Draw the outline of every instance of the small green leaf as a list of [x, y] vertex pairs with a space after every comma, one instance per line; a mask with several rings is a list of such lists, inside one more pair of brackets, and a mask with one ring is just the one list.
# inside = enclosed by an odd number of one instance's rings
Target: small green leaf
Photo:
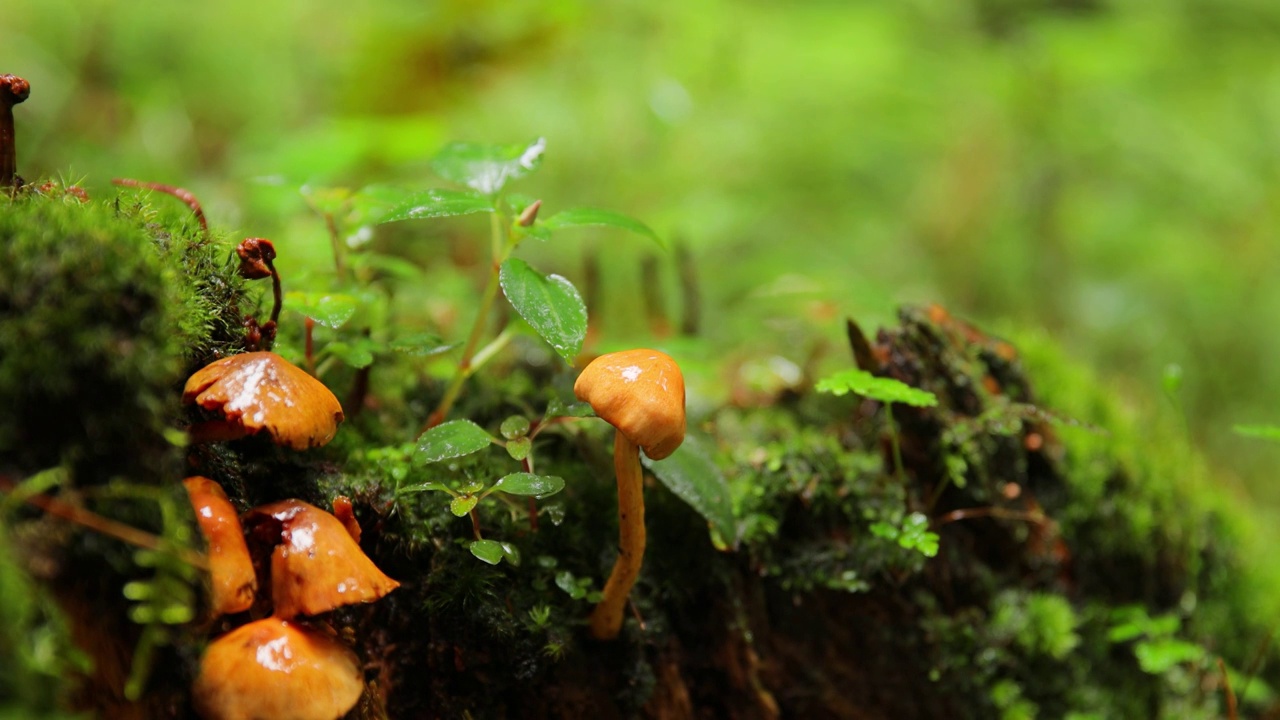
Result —
[[441, 483], [430, 482], [401, 486], [396, 489], [397, 495], [431, 491], [448, 491], [445, 485]]
[[455, 348], [456, 344], [446, 343], [437, 335], [430, 333], [415, 333], [398, 338], [390, 343], [389, 348], [394, 351], [417, 357], [426, 357], [441, 354]]
[[850, 392], [886, 403], [898, 403], [919, 407], [932, 407], [937, 405], [937, 397], [932, 393], [912, 387], [894, 379], [878, 377], [859, 369], [852, 369], [839, 372], [818, 382], [815, 388], [821, 392], [828, 392], [840, 397]]
[[412, 282], [422, 282], [425, 276], [424, 271], [411, 261], [395, 256], [367, 251], [348, 254], [348, 261], [353, 268], [374, 270], [396, 279]]
[[477, 192], [440, 189], [431, 189], [417, 192], [410, 195], [400, 204], [388, 209], [378, 222], [382, 224], [414, 219], [422, 219], [458, 216], [482, 212], [493, 212], [493, 206], [487, 198]]
[[532, 441], [527, 437], [520, 437], [508, 441], [506, 445], [506, 449], [510, 457], [515, 460], [522, 461], [528, 457], [531, 451]]
[[505, 419], [500, 426], [500, 433], [506, 440], [513, 440], [525, 436], [529, 431], [530, 427], [530, 423], [528, 419], [521, 415], [513, 415]]
[[285, 294], [286, 307], [309, 317], [318, 324], [331, 329], [339, 328], [353, 317], [358, 307], [358, 299], [352, 296], [343, 294], [290, 291]]
[[374, 351], [378, 349], [378, 345], [366, 338], [361, 338], [353, 342], [335, 341], [328, 343], [323, 351], [336, 357], [349, 366], [357, 369], [369, 366], [374, 361]]
[[489, 564], [495, 565], [499, 564], [506, 554], [503, 544], [493, 540], [478, 540], [470, 543], [469, 548], [471, 553], [477, 558]]
[[897, 541], [902, 532], [896, 527], [889, 523], [881, 521], [877, 521], [869, 526], [869, 531], [875, 536], [886, 540]]
[[1142, 670], [1150, 674], [1162, 674], [1178, 665], [1201, 660], [1206, 654], [1206, 650], [1200, 645], [1175, 638], [1161, 638], [1137, 643], [1133, 650]]
[[544, 276], [519, 258], [510, 258], [501, 264], [500, 281], [504, 294], [522, 318], [570, 364], [581, 348], [587, 329], [587, 312], [585, 304], [575, 287], [567, 279], [555, 274]]
[[936, 556], [939, 548], [939, 535], [928, 530], [930, 521], [924, 514], [917, 512], [908, 516], [904, 521], [901, 533], [898, 539], [898, 544], [905, 549], [913, 549], [930, 558]]
[[464, 495], [453, 498], [450, 503], [450, 510], [455, 516], [460, 517], [466, 516], [478, 503], [479, 498], [473, 495]]
[[594, 410], [589, 403], [583, 402], [577, 402], [566, 404], [557, 397], [553, 397], [548, 403], [545, 413], [545, 417], [549, 418], [562, 417], [583, 418], [596, 416]]
[[508, 181], [516, 180], [526, 176], [537, 170], [541, 163], [546, 144], [545, 139], [540, 138], [530, 144], [488, 145], [469, 143], [454, 143], [446, 146], [431, 161], [432, 169], [443, 178], [460, 184], [464, 184], [487, 196], [497, 195]]
[[419, 438], [417, 452], [419, 461], [434, 462], [465, 456], [480, 451], [489, 445], [494, 440], [487, 432], [473, 422], [463, 419], [443, 423], [423, 433]]
[[643, 463], [669, 489], [703, 516], [722, 538], [727, 539], [730, 547], [736, 546], [738, 538], [736, 524], [727, 483], [720, 470], [710, 458], [710, 454], [698, 437], [690, 435], [672, 455], [661, 461], [654, 461], [644, 456]]
[[578, 583], [571, 571], [564, 570], [557, 573], [555, 577], [555, 583], [560, 589], [569, 594], [572, 599], [581, 599], [586, 595], [587, 589]]
[[494, 489], [513, 495], [530, 496], [541, 499], [556, 494], [564, 488], [565, 482], [562, 478], [555, 476], [546, 476], [520, 472], [507, 475], [502, 478], [495, 484]]
[[535, 225], [551, 231], [575, 227], [604, 226], [622, 229], [647, 237], [665, 249], [665, 243], [653, 230], [640, 221], [625, 215], [611, 211], [592, 208], [576, 208], [562, 211]]
[[1272, 425], [1235, 425], [1233, 429], [1235, 433], [1247, 437], [1256, 438], [1280, 442], [1280, 426]]

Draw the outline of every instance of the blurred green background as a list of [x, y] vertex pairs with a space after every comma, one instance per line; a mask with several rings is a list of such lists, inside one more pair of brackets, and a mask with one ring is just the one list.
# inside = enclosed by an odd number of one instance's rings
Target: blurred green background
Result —
[[[296, 190], [303, 183], [355, 187], [377, 180], [436, 186], [425, 161], [447, 141], [520, 142], [544, 135], [549, 148], [542, 172], [515, 189], [545, 200], [547, 211], [588, 204], [629, 213], [688, 245], [698, 262], [706, 333], [716, 342], [801, 363], [817, 338], [841, 354], [844, 315], [870, 328], [890, 320], [898, 302], [936, 302], [991, 329], [1043, 328], [1076, 356], [1163, 412], [1185, 412], [1195, 441], [1205, 447], [1229, 484], [1237, 476], [1259, 500], [1280, 508], [1280, 488], [1271, 480], [1280, 447], [1233, 435], [1233, 423], [1280, 423], [1280, 241], [1280, 3], [1270, 0], [901, 0], [894, 2], [567, 1], [536, 3], [485, 0], [160, 3], [101, 0], [8, 0], [0, 44], [0, 69], [31, 80], [32, 98], [16, 110], [21, 174], [80, 180], [96, 198], [114, 195], [109, 178], [123, 176], [180, 185], [197, 193], [216, 227], [276, 239], [283, 266], [328, 263], [328, 236]], [[635, 264], [651, 247], [602, 233], [534, 248], [541, 266], [581, 282], [582, 247], [601, 253], [609, 333], [644, 332], [629, 300], [641, 291]], [[449, 232], [487, 232], [483, 219], [413, 226], [425, 241]], [[1176, 402], [1164, 396], [1162, 378], [1171, 364], [1183, 371]], [[663, 281], [675, 297], [674, 271], [668, 262]]]

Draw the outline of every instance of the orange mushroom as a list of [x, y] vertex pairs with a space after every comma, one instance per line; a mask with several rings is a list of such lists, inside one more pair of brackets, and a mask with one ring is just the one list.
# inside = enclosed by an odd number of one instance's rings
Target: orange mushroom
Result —
[[591, 614], [589, 621], [591, 634], [598, 639], [614, 639], [620, 631], [627, 598], [641, 568], [646, 541], [642, 487], [643, 483], [639, 454], [641, 447], [651, 459], [660, 460], [674, 452], [683, 441], [686, 427], [684, 381], [680, 369], [672, 358], [656, 350], [638, 349], [602, 355], [588, 364], [575, 383], [574, 391], [578, 399], [589, 403], [598, 415], [616, 428], [614, 459], [619, 499], [619, 555], [603, 590], [603, 597]]
[[281, 542], [272, 553], [271, 567], [274, 616], [289, 619], [301, 614], [313, 615], [329, 611], [344, 605], [376, 601], [398, 587], [399, 583], [383, 574], [363, 552], [340, 520], [321, 509], [296, 499], [291, 499], [255, 508], [249, 512], [254, 519], [271, 518], [281, 526]]
[[266, 431], [276, 443], [298, 450], [321, 446], [331, 440], [344, 416], [340, 403], [328, 388], [301, 369], [274, 353], [264, 351], [239, 354], [217, 360], [193, 374], [184, 387], [183, 402], [222, 412], [224, 419], [197, 423], [190, 428], [189, 434], [194, 442], [205, 442], [231, 440]]
[[195, 476], [183, 481], [196, 515], [198, 525], [207, 542], [211, 579], [211, 608], [214, 616], [245, 611], [252, 605], [257, 587], [256, 577], [237, 513], [219, 484], [205, 477]]
[[193, 702], [197, 713], [206, 720], [336, 720], [354, 707], [363, 692], [363, 678], [355, 655], [351, 650], [330, 637], [306, 630], [278, 618], [270, 617], [247, 624], [217, 639], [208, 646], [193, 686]]

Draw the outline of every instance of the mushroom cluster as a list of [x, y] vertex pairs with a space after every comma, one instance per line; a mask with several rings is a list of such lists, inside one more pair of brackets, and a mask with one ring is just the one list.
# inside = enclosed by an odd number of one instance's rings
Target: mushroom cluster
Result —
[[[345, 605], [376, 601], [400, 585], [381, 572], [361, 549], [345, 523], [333, 515], [299, 500], [287, 500], [252, 509], [246, 514], [254, 538], [266, 538], [273, 546], [270, 566], [272, 615], [243, 625], [209, 643], [193, 687], [193, 706], [204, 720], [333, 720], [351, 710], [363, 692], [363, 681], [354, 653], [338, 640], [298, 623], [297, 617], [318, 615]], [[194, 477], [184, 480], [209, 548], [213, 616], [249, 610], [255, 601], [256, 577], [242, 526], [220, 486], [205, 477]]]

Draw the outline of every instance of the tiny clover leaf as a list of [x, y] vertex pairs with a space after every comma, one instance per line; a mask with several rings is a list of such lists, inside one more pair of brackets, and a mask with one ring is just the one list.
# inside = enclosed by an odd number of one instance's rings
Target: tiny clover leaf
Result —
[[341, 327], [355, 315], [358, 304], [357, 298], [344, 294], [291, 291], [286, 293], [286, 302], [288, 307], [310, 318], [320, 325], [333, 329]]
[[559, 212], [537, 225], [548, 231], [553, 231], [566, 228], [597, 226], [604, 226], [626, 230], [647, 237], [665, 249], [665, 243], [654, 231], [642, 222], [623, 214], [606, 210], [591, 208], [574, 208]]
[[736, 545], [738, 538], [736, 523], [727, 482], [700, 439], [692, 435], [687, 437], [679, 448], [663, 461], [654, 461], [645, 456], [642, 462], [665, 486], [704, 517], [714, 531], [714, 535], [726, 541], [720, 549], [727, 549]]
[[545, 476], [521, 472], [507, 475], [497, 481], [493, 489], [514, 495], [531, 496], [540, 499], [553, 495], [561, 491], [565, 486], [565, 482], [562, 478], [555, 476]]
[[939, 535], [928, 530], [930, 521], [924, 514], [916, 512], [908, 516], [904, 521], [901, 533], [897, 540], [899, 545], [905, 549], [915, 549], [925, 556], [931, 558], [937, 555], [939, 547]]
[[842, 396], [850, 392], [886, 403], [898, 403], [919, 407], [932, 407], [937, 405], [937, 398], [933, 393], [912, 387], [895, 379], [878, 377], [859, 369], [851, 369], [836, 373], [818, 382], [816, 386], [817, 391], [831, 393], [837, 396]]
[[1262, 439], [1280, 442], [1280, 426], [1272, 425], [1235, 425], [1233, 428], [1234, 432], [1242, 436]]
[[401, 202], [388, 208], [378, 219], [379, 224], [415, 219], [422, 219], [458, 216], [482, 212], [493, 212], [494, 208], [486, 197], [474, 191], [462, 191], [443, 189], [430, 189], [407, 192]]
[[471, 143], [453, 143], [444, 147], [431, 161], [431, 167], [440, 176], [453, 182], [466, 185], [489, 197], [497, 195], [508, 181], [520, 179], [536, 171], [540, 165], [546, 148], [546, 142], [543, 137], [529, 144], [487, 145]]
[[491, 565], [498, 565], [507, 554], [502, 543], [492, 540], [477, 540], [470, 543], [469, 549], [473, 556]]
[[544, 276], [519, 258], [508, 258], [500, 267], [500, 281], [503, 292], [512, 306], [531, 327], [550, 344], [565, 361], [572, 364], [585, 339], [587, 327], [587, 312], [585, 304], [577, 290], [567, 279], [555, 274]]
[[460, 419], [443, 423], [423, 433], [419, 438], [417, 450], [418, 460], [429, 463], [461, 457], [480, 451], [493, 442], [492, 436], [472, 421]]
[[450, 510], [452, 514], [458, 517], [466, 516], [478, 503], [479, 498], [473, 495], [462, 495], [452, 499], [450, 503]]
[[447, 343], [437, 335], [423, 332], [403, 336], [391, 342], [389, 346], [391, 350], [415, 357], [427, 357], [444, 353], [454, 348], [457, 344]]

